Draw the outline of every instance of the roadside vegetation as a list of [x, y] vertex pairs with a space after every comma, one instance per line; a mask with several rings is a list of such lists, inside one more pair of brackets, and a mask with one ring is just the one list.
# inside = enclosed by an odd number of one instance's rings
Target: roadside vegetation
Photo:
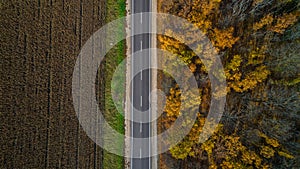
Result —
[[[173, 168], [237, 168], [298, 168], [300, 164], [300, 140], [299, 136], [300, 106], [299, 81], [300, 69], [299, 40], [300, 42], [299, 2], [294, 0], [267, 1], [259, 0], [250, 1], [246, 0], [236, 1], [212, 0], [196, 0], [188, 1], [158, 0], [158, 11], [175, 15], [182, 17], [194, 24], [209, 38], [221, 57], [227, 81], [227, 101], [224, 114], [218, 128], [210, 139], [204, 143], [197, 142], [206, 118], [210, 102], [210, 84], [205, 67], [201, 61], [190, 49], [175, 39], [163, 35], [158, 36], [159, 48], [166, 50], [175, 54], [188, 65], [198, 81], [201, 98], [198, 117], [190, 133], [177, 145], [164, 154], [160, 155], [160, 169]], [[161, 73], [159, 77], [161, 87], [168, 95], [164, 112], [159, 120], [158, 127], [161, 132], [169, 128], [180, 114], [180, 89], [174, 81], [168, 80], [168, 76]]]
[[[109, 51], [105, 57], [105, 61], [103, 62], [104, 66], [105, 77], [104, 102], [105, 102], [104, 107], [105, 111], [104, 116], [106, 120], [110, 125], [113, 128], [120, 133], [124, 135], [125, 131], [124, 124], [124, 119], [123, 112], [118, 112], [118, 111], [115, 105], [123, 105], [122, 99], [115, 103], [114, 103], [111, 92], [111, 84], [114, 72], [117, 67], [125, 58], [125, 40], [120, 42]], [[110, 22], [126, 15], [125, 10], [125, 0], [106, 0], [106, 23]], [[120, 156], [110, 153], [104, 150], [103, 155], [103, 169], [120, 169], [124, 168], [124, 158]], [[116, 76], [118, 76], [117, 81], [113, 87], [115, 91], [116, 89], [120, 93], [124, 93], [125, 83], [125, 70]], [[107, 139], [109, 140], [105, 140], [104, 144], [109, 144], [114, 143], [112, 146], [118, 149], [124, 149], [124, 140], [111, 140]], [[109, 138], [110, 133], [104, 131], [105, 137]], [[124, 30], [125, 35], [125, 28], [120, 28]], [[125, 69], [124, 65], [122, 68]]]

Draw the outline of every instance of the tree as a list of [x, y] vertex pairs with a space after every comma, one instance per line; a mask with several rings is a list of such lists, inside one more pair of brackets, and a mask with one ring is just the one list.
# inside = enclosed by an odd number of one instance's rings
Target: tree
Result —
[[[187, 64], [197, 78], [200, 85], [202, 101], [208, 104], [200, 109], [198, 118], [191, 131], [178, 145], [172, 148], [170, 152], [174, 158], [183, 160], [189, 157], [199, 160], [207, 158], [211, 168], [272, 168], [282, 165], [289, 167], [299, 164], [298, 153], [292, 150], [300, 146], [295, 142], [300, 139], [296, 136], [300, 128], [294, 126], [299, 117], [299, 113], [295, 104], [299, 103], [299, 62], [299, 11], [299, 2], [295, 0], [283, 0], [270, 2], [258, 0], [252, 1], [245, 0], [237, 1], [179, 0], [175, 1], [163, 0], [161, 8], [163, 12], [167, 12], [184, 18], [196, 25], [210, 40], [222, 58], [228, 85], [228, 93], [226, 109], [229, 109], [218, 130], [206, 143], [199, 144], [196, 139], [202, 131], [202, 127], [209, 107], [210, 82], [203, 83], [203, 79], [207, 79], [207, 69], [192, 50], [177, 41], [182, 37], [171, 38], [164, 36], [159, 36], [159, 47], [174, 53], [173, 57], [181, 58]], [[287, 96], [286, 91], [293, 93], [297, 96]], [[178, 116], [174, 116], [171, 120], [175, 120]], [[195, 40], [191, 38], [190, 44]], [[236, 123], [232, 124], [228, 119]], [[167, 63], [170, 65], [178, 63]], [[166, 118], [165, 122], [170, 124]], [[275, 94], [270, 97], [270, 93]], [[171, 104], [170, 100], [166, 104]]]

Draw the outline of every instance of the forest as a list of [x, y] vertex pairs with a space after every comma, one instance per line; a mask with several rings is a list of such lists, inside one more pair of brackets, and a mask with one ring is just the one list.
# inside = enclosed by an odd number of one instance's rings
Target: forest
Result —
[[[165, 153], [160, 155], [159, 164], [160, 169], [176, 168], [181, 169], [206, 168], [215, 169], [220, 168], [227, 169], [232, 168], [236, 169], [247, 168], [300, 168], [300, 139], [299, 135], [300, 119], [299, 89], [300, 85], [300, 51], [299, 44], [300, 40], [299, 1], [295, 0], [158, 0], [158, 11], [181, 17], [196, 25], [210, 40], [221, 58], [226, 78], [227, 85], [225, 110], [217, 129], [211, 137], [204, 143], [199, 143], [199, 137], [210, 107], [211, 93], [211, 83], [208, 77], [207, 70], [204, 64], [191, 49], [177, 39], [164, 35], [158, 35], [158, 48], [169, 51], [187, 64], [197, 80], [201, 98], [197, 119], [188, 135], [178, 144]], [[181, 90], [175, 80], [164, 72], [159, 72], [159, 78], [160, 89], [167, 93], [166, 103], [163, 114], [159, 119], [158, 126], [160, 132], [167, 130], [182, 113], [180, 109]], [[186, 81], [191, 77], [183, 75]], [[174, 67], [174, 63], [168, 65]]]

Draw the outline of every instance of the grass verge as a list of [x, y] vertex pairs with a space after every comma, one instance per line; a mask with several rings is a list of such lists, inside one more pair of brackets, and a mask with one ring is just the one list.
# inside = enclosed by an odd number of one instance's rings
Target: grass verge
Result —
[[[124, 135], [125, 131], [124, 124], [124, 116], [121, 114], [124, 112], [118, 112], [115, 105], [123, 105], [122, 99], [115, 103], [114, 103], [111, 92], [111, 88], [113, 75], [116, 76], [117, 76], [116, 81], [112, 86], [113, 90], [117, 90], [118, 93], [124, 93], [125, 86], [125, 66], [121, 66], [124, 71], [115, 75], [114, 74], [115, 70], [120, 63], [125, 59], [125, 45], [126, 41], [124, 39], [111, 49], [107, 54], [105, 58], [105, 111], [104, 116], [106, 120], [110, 125], [113, 128], [120, 133]], [[110, 22], [126, 15], [125, 4], [125, 0], [106, 0], [106, 23]], [[103, 155], [103, 169], [120, 169], [124, 168], [124, 158], [120, 156], [116, 155], [104, 150]], [[124, 150], [124, 140], [108, 140], [110, 139], [104, 141], [104, 144], [111, 144], [114, 148]], [[125, 27], [123, 26], [119, 28], [124, 30], [121, 32], [125, 34]], [[109, 133], [105, 132], [105, 138], [109, 138]]]

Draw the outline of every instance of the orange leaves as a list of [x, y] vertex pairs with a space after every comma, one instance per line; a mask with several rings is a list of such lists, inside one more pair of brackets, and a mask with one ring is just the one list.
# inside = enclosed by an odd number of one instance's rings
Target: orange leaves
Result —
[[191, 63], [189, 66], [190, 69], [193, 73], [196, 72], [196, 67], [197, 69], [196, 64], [192, 63]]
[[234, 28], [232, 27], [229, 28], [224, 30], [220, 30], [216, 28], [213, 29], [213, 42], [214, 46], [218, 48], [220, 50], [227, 48], [225, 47], [231, 48], [233, 44], [234, 44], [240, 39], [237, 37], [233, 37]]

